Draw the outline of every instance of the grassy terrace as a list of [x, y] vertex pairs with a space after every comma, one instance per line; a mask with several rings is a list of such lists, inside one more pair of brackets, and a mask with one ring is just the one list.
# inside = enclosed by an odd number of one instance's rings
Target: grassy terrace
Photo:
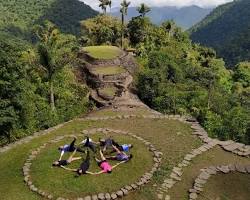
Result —
[[[55, 131], [35, 139], [28, 143], [19, 146], [5, 153], [0, 153], [0, 169], [1, 173], [0, 186], [1, 199], [8, 200], [39, 200], [43, 198], [30, 191], [23, 181], [22, 167], [31, 150], [54, 138], [59, 135], [78, 134], [84, 129], [103, 127], [129, 131], [148, 140], [158, 149], [163, 153], [163, 159], [160, 171], [155, 174], [151, 182], [140, 190], [131, 193], [122, 199], [129, 200], [152, 200], [157, 199], [157, 189], [154, 184], [160, 185], [164, 179], [168, 177], [173, 167], [177, 165], [184, 157], [187, 153], [201, 145], [200, 140], [195, 136], [191, 134], [192, 129], [187, 125], [175, 120], [163, 119], [154, 119], [133, 118], [129, 119], [121, 119], [101, 121], [86, 121], [76, 120]], [[102, 190], [111, 191], [124, 184], [129, 184], [151, 165], [152, 159], [151, 155], [140, 142], [128, 136], [121, 136], [118, 135], [114, 136], [117, 140], [136, 144], [132, 152], [134, 155], [134, 160], [126, 165], [121, 166], [115, 170], [110, 176], [106, 175], [101, 175], [97, 177], [87, 176], [82, 176], [76, 179], [73, 174], [62, 169], [57, 169], [51, 168], [51, 162], [58, 158], [59, 154], [55, 147], [58, 145], [69, 141], [65, 140], [57, 144], [48, 146], [48, 149], [42, 151], [34, 161], [31, 169], [34, 183], [43, 189], [51, 192], [56, 196], [59, 194], [66, 198], [72, 199], [79, 195], [82, 195], [99, 192]], [[188, 200], [188, 189], [192, 187], [193, 182], [200, 172], [200, 169], [212, 165], [220, 165], [232, 163], [250, 164], [249, 159], [240, 157], [224, 151], [218, 147], [215, 148], [199, 156], [193, 160], [191, 165], [184, 170], [182, 181], [178, 183], [170, 191], [171, 199], [178, 200]], [[249, 176], [238, 174], [229, 174], [221, 176], [219, 175], [212, 178], [208, 182], [204, 192], [205, 197], [198, 197], [201, 199], [216, 199], [217, 196], [224, 200], [248, 199], [249, 195]], [[91, 116], [112, 116], [118, 114], [129, 114], [128, 111], [113, 112], [107, 109], [91, 113]], [[136, 114], [145, 114], [149, 111], [141, 110], [130, 112]], [[91, 171], [97, 171], [96, 165], [92, 163], [91, 167]], [[98, 139], [101, 135], [96, 134], [93, 139]], [[75, 167], [80, 164], [77, 162], [70, 167]], [[243, 198], [236, 198], [235, 193], [240, 196]], [[226, 182], [226, 188], [224, 187]]]
[[95, 67], [93, 70], [93, 71], [95, 74], [106, 75], [112, 75], [124, 73], [127, 71], [122, 67], [118, 66], [104, 66], [102, 67]]
[[115, 96], [117, 89], [114, 87], [105, 87], [107, 88], [100, 89], [99, 92], [106, 95], [111, 96]]
[[[42, 199], [37, 195], [29, 191], [28, 187], [23, 183], [22, 167], [31, 150], [54, 138], [58, 135], [73, 134], [71, 133], [79, 134], [81, 130], [97, 127], [109, 127], [115, 129], [130, 131], [145, 138], [153, 143], [158, 149], [164, 153], [163, 167], [161, 172], [156, 174], [152, 182], [142, 190], [131, 194], [125, 198], [130, 200], [137, 199], [146, 199], [150, 200], [155, 199], [155, 189], [152, 184], [163, 181], [164, 177], [175, 164], [182, 159], [186, 152], [200, 145], [200, 142], [195, 137], [191, 135], [191, 127], [174, 120], [140, 119], [133, 118], [135, 119], [119, 120], [114, 120], [91, 122], [85, 122], [77, 120], [45, 136], [40, 137], [31, 141], [31, 142], [17, 147], [5, 153], [0, 154], [0, 168], [1, 172], [0, 187], [1, 199], [5, 199], [18, 200], [22, 199], [29, 200], [33, 200]], [[102, 183], [108, 177], [104, 176], [100, 176], [94, 188], [92, 182], [90, 188], [85, 188], [79, 191], [79, 183], [83, 183], [85, 179], [91, 180], [91, 177], [85, 177], [83, 176], [77, 179], [71, 174], [67, 172], [63, 176], [61, 175], [65, 172], [59, 169], [55, 172], [51, 167], [50, 163], [59, 156], [53, 146], [46, 151], [41, 153], [40, 155], [34, 163], [33, 169], [36, 169], [34, 175], [38, 184], [43, 188], [52, 190], [52, 186], [51, 183], [53, 183], [53, 192], [57, 194], [61, 192], [71, 198], [75, 197], [77, 191], [86, 194], [95, 191], [99, 191], [100, 187], [103, 187]], [[145, 150], [136, 143], [134, 151], [136, 156], [134, 162], [137, 162], [138, 171], [147, 168], [147, 164], [153, 158], [149, 158], [146, 150]], [[109, 180], [114, 182], [105, 186], [105, 189], [110, 190], [120, 176], [122, 183], [131, 183], [133, 176], [118, 175], [119, 170], [116, 171]], [[63, 182], [61, 183], [57, 182], [58, 177]], [[74, 190], [71, 186], [75, 184]], [[139, 152], [135, 152], [137, 147]], [[125, 171], [126, 166], [122, 166]], [[62, 180], [60, 176], [66, 178]], [[68, 186], [69, 188], [64, 188], [64, 186]], [[63, 187], [66, 191], [62, 191]]]
[[100, 59], [112, 59], [116, 58], [121, 55], [122, 51], [117, 47], [113, 46], [90, 46], [88, 47], [84, 47], [84, 50], [88, 52], [93, 58]]

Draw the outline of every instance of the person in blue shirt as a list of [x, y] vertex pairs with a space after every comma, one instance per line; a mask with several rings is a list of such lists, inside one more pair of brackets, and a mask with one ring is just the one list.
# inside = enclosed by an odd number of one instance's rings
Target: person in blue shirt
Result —
[[123, 151], [120, 151], [117, 147], [113, 145], [114, 146], [112, 146], [116, 153], [116, 154], [115, 156], [111, 156], [107, 157], [106, 155], [106, 159], [112, 160], [123, 161], [127, 162], [127, 161], [131, 160], [133, 156], [132, 154], [128, 155]]

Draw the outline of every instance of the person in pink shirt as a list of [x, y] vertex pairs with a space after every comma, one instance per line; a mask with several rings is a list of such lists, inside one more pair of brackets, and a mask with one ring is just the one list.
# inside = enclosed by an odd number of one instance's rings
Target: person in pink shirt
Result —
[[105, 173], [112, 173], [112, 170], [121, 164], [125, 162], [126, 161], [123, 161], [113, 166], [108, 163], [106, 159], [101, 150], [100, 151], [101, 160], [100, 160], [96, 158], [95, 159], [98, 165], [102, 170], [99, 172], [94, 173], [95, 175]]

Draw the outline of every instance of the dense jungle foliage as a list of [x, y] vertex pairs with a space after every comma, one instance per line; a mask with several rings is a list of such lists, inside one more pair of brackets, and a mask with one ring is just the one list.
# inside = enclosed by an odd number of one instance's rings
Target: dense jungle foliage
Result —
[[30, 35], [30, 26], [37, 24], [43, 23], [44, 20], [49, 20], [57, 26], [61, 31], [65, 33], [69, 33], [79, 35], [80, 31], [80, 21], [97, 15], [97, 12], [87, 5], [77, 0], [44, 0], [40, 1], [34, 0], [0, 0], [0, 28], [12, 33], [20, 37], [21, 36], [28, 39], [33, 35]]
[[217, 8], [209, 15], [203, 20], [195, 26], [190, 30], [192, 38], [194, 42], [198, 42], [204, 45], [214, 48], [217, 52], [220, 57], [223, 57], [228, 66], [232, 67], [239, 62], [246, 61], [250, 59], [250, 53], [249, 49], [250, 43], [250, 1], [248, 0], [238, 0], [227, 4], [222, 5]]

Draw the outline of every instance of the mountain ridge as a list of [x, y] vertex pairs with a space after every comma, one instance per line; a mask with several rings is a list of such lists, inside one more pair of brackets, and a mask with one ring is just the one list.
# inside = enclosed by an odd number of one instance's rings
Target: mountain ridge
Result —
[[[178, 7], [174, 6], [154, 7], [151, 7], [151, 11], [147, 14], [155, 24], [160, 24], [164, 21], [173, 19], [177, 24], [178, 25], [185, 29], [187, 29], [197, 23], [213, 10], [213, 8], [202, 8], [198, 6], [195, 5], [193, 6]], [[129, 20], [131, 18], [139, 15], [137, 11], [136, 12], [136, 7], [129, 7], [128, 10], [128, 15], [125, 20]], [[120, 15], [119, 9], [119, 7], [112, 8], [110, 15], [111, 13], [111, 15], [119, 17]]]
[[217, 8], [209, 15], [203, 20], [189, 30], [192, 40], [199, 43], [213, 48], [217, 51], [219, 56], [223, 57], [228, 65], [232, 66], [242, 61], [249, 60], [250, 56], [249, 48], [250, 44], [250, 11], [249, 13], [250, 5], [250, 1], [246, 0], [239, 0], [237, 1], [231, 2], [220, 6]]

